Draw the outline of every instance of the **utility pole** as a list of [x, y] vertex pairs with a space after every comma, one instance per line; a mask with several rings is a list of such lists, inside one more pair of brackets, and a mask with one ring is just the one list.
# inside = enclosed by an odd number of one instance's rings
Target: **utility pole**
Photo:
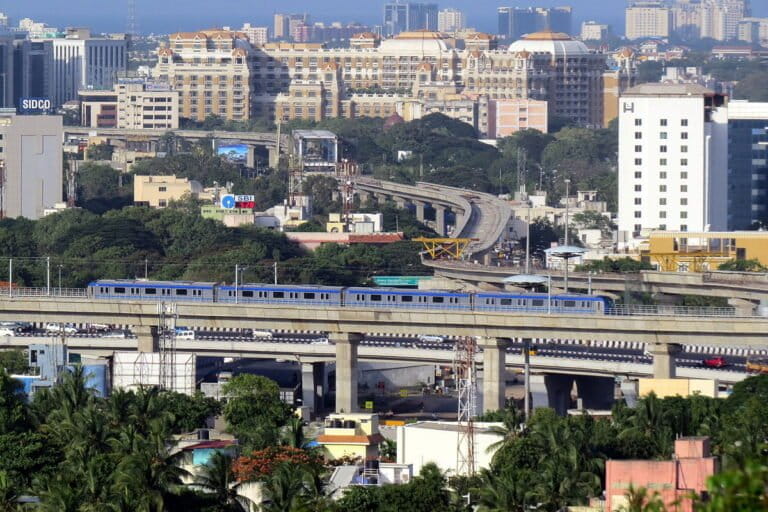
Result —
[[236, 264], [235, 269], [235, 281], [234, 285], [235, 289], [235, 302], [237, 305], [238, 301], [238, 282], [239, 268], [239, 264]]
[[145, 258], [144, 263], [144, 278], [145, 280], [148, 279], [148, 258]]
[[61, 276], [62, 272], [62, 264], [58, 264], [58, 280], [59, 296], [61, 296], [62, 292], [62, 286], [61, 282], [62, 278]]
[[[569, 245], [569, 191], [570, 179], [566, 178], [564, 181], [566, 186], [566, 201], [565, 224], [565, 236], [564, 241], [565, 239], [564, 245], [567, 246]], [[568, 263], [566, 259], [566, 266]]]
[[8, 287], [9, 297], [12, 297], [12, 292], [13, 272], [13, 262], [12, 258], [9, 258], [9, 278]]
[[50, 264], [50, 257], [46, 257], [46, 292], [47, 296], [51, 296], [51, 285]]
[[274, 261], [273, 266], [274, 280], [274, 284], [277, 285], [278, 283], [278, 262], [276, 261]]

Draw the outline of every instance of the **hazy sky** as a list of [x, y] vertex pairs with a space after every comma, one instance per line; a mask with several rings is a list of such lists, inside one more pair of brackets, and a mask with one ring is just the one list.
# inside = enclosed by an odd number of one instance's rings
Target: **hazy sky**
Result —
[[[273, 12], [309, 12], [318, 21], [358, 21], [369, 24], [380, 24], [385, 0], [263, 0], [252, 2], [241, 0], [136, 0], [139, 32], [168, 32], [205, 28], [224, 25], [239, 26], [246, 21], [256, 24], [270, 24]], [[20, 18], [28, 17], [57, 26], [85, 25], [99, 31], [124, 31], [126, 26], [126, 0], [0, 0], [0, 11], [8, 13], [16, 23]], [[434, 0], [442, 7], [455, 7], [467, 11], [469, 25], [482, 30], [496, 32], [496, 7], [501, 5], [524, 6], [545, 6], [570, 5], [574, 7], [574, 25], [583, 19], [595, 19], [613, 24], [619, 33], [623, 31], [623, 18], [624, 0], [508, 0]], [[768, 16], [768, 0], [753, 0], [753, 13], [757, 16]]]

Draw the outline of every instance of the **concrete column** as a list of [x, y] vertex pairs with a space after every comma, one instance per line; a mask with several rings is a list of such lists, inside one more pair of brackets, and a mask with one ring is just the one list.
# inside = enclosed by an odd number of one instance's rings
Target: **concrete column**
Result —
[[553, 408], [558, 415], [563, 416], [567, 415], [568, 408], [571, 408], [571, 392], [573, 388], [574, 377], [569, 375], [559, 375], [554, 374], [550, 375], [546, 375], [544, 380], [547, 392], [549, 407]]
[[159, 335], [157, 326], [133, 326], [132, 331], [137, 337], [137, 350], [141, 353], [147, 353], [158, 352], [159, 348]]
[[380, 193], [375, 193], [374, 196], [375, 194], [376, 201], [379, 206], [384, 205], [386, 202], [388, 197], [386, 194]]
[[357, 356], [359, 343], [363, 336], [359, 333], [330, 333], [330, 338], [336, 346], [336, 413], [344, 412], [349, 413], [358, 411], [358, 402], [357, 398], [358, 388], [358, 361]]
[[270, 168], [276, 169], [279, 165], [280, 155], [277, 147], [272, 147], [268, 147], [268, 163]]
[[649, 345], [649, 351], [653, 358], [653, 377], [663, 379], [676, 378], [675, 356], [682, 351], [682, 346], [677, 344], [653, 343]]
[[313, 363], [302, 363], [301, 367], [302, 377], [302, 401], [303, 405], [310, 408], [313, 415], [318, 416], [322, 414], [324, 401], [324, 396], [325, 364], [321, 362]]
[[435, 213], [435, 219], [436, 231], [438, 235], [442, 237], [446, 236], [446, 228], [445, 217], [446, 207], [439, 205], [434, 205]]
[[364, 204], [370, 206], [373, 204], [373, 198], [372, 194], [366, 191], [358, 191], [358, 196], [359, 194], [361, 204]]
[[399, 209], [406, 209], [408, 206], [408, 202], [405, 198], [396, 196], [392, 196], [396, 204]]
[[580, 376], [575, 377], [578, 396], [581, 401], [583, 408], [595, 410], [610, 410], [613, 406], [615, 398], [615, 379], [610, 377]]
[[426, 204], [423, 202], [419, 201], [414, 201], [415, 209], [415, 213], [418, 221], [422, 223], [424, 223], [425, 219], [425, 208]]
[[510, 346], [511, 340], [507, 338], [485, 338], [480, 340], [480, 345], [483, 350], [483, 405], [484, 411], [496, 411], [504, 408], [506, 404], [505, 389], [506, 391], [506, 349]]

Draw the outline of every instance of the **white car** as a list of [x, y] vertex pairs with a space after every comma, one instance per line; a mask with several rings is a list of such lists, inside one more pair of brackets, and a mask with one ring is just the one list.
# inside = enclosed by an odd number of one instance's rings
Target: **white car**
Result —
[[195, 340], [195, 332], [192, 330], [177, 330], [175, 333], [175, 338], [178, 340]]
[[110, 331], [102, 335], [104, 336], [101, 337], [108, 338], [118, 338], [122, 339], [126, 338], [126, 332], [122, 330], [116, 330], [114, 331]]
[[11, 337], [15, 335], [15, 331], [13, 329], [6, 327], [0, 327], [0, 337], [10, 336]]
[[322, 337], [316, 339], [311, 342], [312, 345], [329, 345], [330, 343], [329, 339], [326, 337]]
[[445, 338], [441, 336], [433, 335], [420, 335], [418, 338], [419, 341], [423, 343], [441, 343], [445, 341]]
[[268, 339], [273, 339], [273, 334], [271, 331], [263, 330], [253, 330], [252, 333], [252, 337], [255, 339], [261, 338]]
[[78, 329], [70, 325], [65, 324], [53, 323], [49, 323], [45, 325], [45, 331], [58, 333], [62, 332], [66, 334], [76, 334], [78, 331]]

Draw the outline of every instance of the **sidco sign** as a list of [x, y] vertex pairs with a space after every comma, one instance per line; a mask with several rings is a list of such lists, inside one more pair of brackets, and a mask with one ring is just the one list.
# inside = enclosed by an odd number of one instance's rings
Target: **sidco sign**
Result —
[[49, 113], [52, 109], [52, 103], [50, 99], [46, 98], [21, 98], [20, 103], [20, 108], [19, 109], [22, 114], [42, 114]]

